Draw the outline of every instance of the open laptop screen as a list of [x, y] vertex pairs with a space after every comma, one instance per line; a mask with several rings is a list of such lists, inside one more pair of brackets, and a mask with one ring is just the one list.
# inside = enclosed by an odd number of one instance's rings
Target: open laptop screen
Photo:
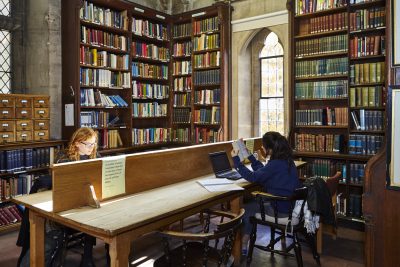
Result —
[[212, 165], [214, 173], [218, 173], [231, 170], [232, 168], [229, 161], [227, 154], [225, 151], [222, 151], [218, 152], [210, 153], [209, 155]]

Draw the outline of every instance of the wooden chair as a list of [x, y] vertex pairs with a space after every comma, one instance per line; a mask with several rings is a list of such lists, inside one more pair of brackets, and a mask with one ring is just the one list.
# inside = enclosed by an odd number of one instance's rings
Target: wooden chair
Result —
[[[302, 232], [311, 246], [315, 260], [316, 260], [319, 265], [319, 256], [316, 251], [315, 242], [315, 237], [304, 233], [304, 216], [303, 209], [307, 196], [307, 188], [296, 189], [292, 196], [279, 196], [257, 191], [252, 193], [259, 202], [260, 212], [250, 217], [250, 222], [252, 225], [252, 231], [250, 237], [250, 241], [247, 259], [247, 266], [251, 264], [254, 247], [271, 253], [271, 257], [274, 257], [274, 253], [281, 255], [295, 257], [298, 266], [303, 266], [300, 243], [298, 237], [298, 233]], [[269, 226], [270, 230], [270, 242], [266, 246], [255, 244], [257, 237], [257, 226], [259, 225]], [[279, 214], [277, 208], [279, 202], [289, 202], [290, 206], [289, 213], [286, 215]], [[292, 213], [297, 200], [303, 200], [299, 217], [292, 217]], [[294, 241], [288, 246], [284, 245], [283, 244], [281, 250], [275, 249], [275, 245], [283, 239], [291, 238]], [[267, 202], [273, 209], [273, 216], [267, 214], [265, 209]], [[294, 253], [290, 252], [294, 249]]]
[[[164, 255], [154, 262], [154, 267], [174, 266], [172, 267], [185, 266], [195, 267], [198, 266], [227, 266], [232, 260], [231, 254], [236, 234], [242, 222], [242, 218], [244, 214], [244, 209], [240, 209], [239, 215], [224, 211], [215, 211], [209, 210], [203, 211], [205, 219], [204, 229], [201, 233], [197, 233], [170, 231], [164, 231], [160, 233], [163, 237], [164, 249]], [[223, 222], [219, 222], [213, 225], [210, 219], [212, 214], [230, 219]], [[181, 241], [181, 245], [173, 249], [170, 248], [170, 239], [177, 239]], [[212, 247], [210, 243], [214, 243]], [[235, 259], [238, 261], [241, 259]]]
[[[338, 185], [341, 177], [341, 172], [336, 172], [335, 176], [330, 177], [326, 180], [327, 186], [332, 198], [332, 204], [334, 212], [335, 215], [336, 213], [336, 202]], [[333, 239], [336, 239], [337, 235], [337, 227], [329, 225], [325, 225], [321, 223], [320, 228], [317, 234], [317, 250], [320, 254], [322, 250], [322, 234], [325, 233], [331, 235]]]

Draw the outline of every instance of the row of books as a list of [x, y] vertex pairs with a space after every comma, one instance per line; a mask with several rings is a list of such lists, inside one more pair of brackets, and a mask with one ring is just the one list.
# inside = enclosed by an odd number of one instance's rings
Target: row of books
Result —
[[14, 173], [32, 169], [41, 168], [49, 166], [52, 156], [52, 147], [42, 147], [40, 148], [32, 148], [9, 150], [4, 150], [0, 151], [0, 173]]
[[[15, 197], [28, 194], [30, 191], [33, 184], [36, 179], [40, 177], [40, 175], [45, 175], [43, 174], [27, 174], [23, 173], [25, 174], [21, 174], [14, 176], [1, 178], [0, 181], [0, 200], [9, 199], [12, 197]], [[49, 174], [44, 174], [47, 175]]]
[[210, 35], [206, 34], [202, 34], [198, 37], [194, 37], [193, 42], [193, 51], [199, 51], [211, 49], [215, 49], [220, 47], [220, 35], [218, 34], [212, 34]]
[[176, 128], [178, 129], [173, 129], [172, 132], [171, 140], [175, 142], [189, 142], [191, 141], [191, 137], [190, 130], [189, 128]]
[[128, 18], [126, 10], [121, 12], [120, 11], [112, 10], [94, 5], [94, 4], [85, 0], [80, 10], [80, 18], [89, 22], [105, 26], [119, 28], [119, 29], [128, 30]]
[[186, 23], [184, 24], [174, 25], [172, 29], [172, 33], [173, 37], [182, 37], [191, 36], [192, 32], [192, 27], [191, 23]]
[[311, 13], [324, 10], [337, 8], [338, 7], [346, 6], [348, 1], [344, 0], [296, 0], [295, 5], [295, 14], [297, 15]]
[[121, 69], [128, 70], [130, 64], [129, 55], [118, 55], [110, 53], [106, 51], [98, 51], [98, 49], [81, 46], [80, 49], [80, 64], [90, 65], [95, 67], [116, 68]]
[[[304, 178], [317, 176], [326, 179], [329, 177], [333, 176], [337, 171], [342, 171], [345, 167], [346, 166], [344, 161], [340, 161], [328, 159], [320, 159], [316, 158], [318, 159], [302, 159], [308, 162], [307, 163], [307, 164], [299, 169], [299, 177], [303, 177]], [[342, 173], [345, 178], [343, 171]]]
[[85, 26], [81, 26], [81, 42], [84, 44], [101, 47], [111, 48], [124, 51], [128, 50], [127, 41], [128, 39], [124, 36], [95, 29], [92, 29]]
[[195, 21], [193, 24], [193, 33], [194, 35], [203, 33], [207, 33], [211, 32], [216, 31], [219, 29], [219, 18], [217, 17], [211, 17], [213, 18], [209, 18], [199, 21]]
[[295, 98], [300, 100], [301, 99], [321, 99], [340, 98], [344, 98], [348, 97], [348, 80], [334, 80], [332, 81], [328, 81], [306, 82], [302, 82], [296, 83], [295, 88]]
[[386, 18], [385, 7], [377, 7], [375, 8], [358, 10], [353, 13], [350, 13], [350, 31], [356, 31], [375, 28], [380, 27], [384, 27]]
[[187, 108], [174, 108], [172, 112], [172, 119], [173, 123], [190, 123], [191, 121], [191, 110]]
[[365, 164], [359, 163], [350, 163], [349, 182], [353, 184], [363, 184], [364, 180], [365, 172]]
[[317, 39], [313, 39], [299, 40], [295, 44], [296, 57], [300, 57], [304, 56], [324, 54], [330, 53], [341, 52], [347, 52], [348, 48], [348, 35], [334, 35], [336, 36], [322, 37]]
[[197, 85], [202, 85], [219, 84], [220, 82], [220, 70], [218, 69], [215, 70], [199, 71], [194, 72], [193, 79], [194, 84]]
[[158, 79], [162, 79], [167, 80], [168, 78], [168, 66], [166, 65], [154, 65], [145, 63], [137, 62], [132, 62], [132, 76], [135, 77], [140, 77]]
[[182, 56], [190, 56], [192, 52], [192, 43], [189, 41], [190, 42], [174, 43], [173, 48], [173, 56], [177, 57]]
[[173, 106], [176, 107], [181, 107], [185, 106], [186, 107], [190, 107], [191, 103], [191, 92], [187, 92], [189, 93], [181, 94], [176, 94], [174, 95], [174, 99]]
[[131, 74], [128, 72], [113, 71], [105, 69], [80, 68], [80, 84], [84, 86], [110, 87], [130, 88], [131, 80]]
[[359, 36], [361, 37], [356, 36], [350, 40], [350, 56], [351, 58], [355, 58], [369, 56], [385, 55], [386, 54], [385, 47], [385, 36], [377, 35], [373, 36]]
[[182, 75], [191, 74], [192, 72], [192, 70], [191, 61], [177, 61], [173, 62], [173, 75]]
[[132, 20], [132, 30], [133, 34], [140, 36], [145, 36], [149, 38], [152, 38], [160, 40], [169, 40], [168, 29], [169, 28], [165, 25], [151, 22], [151, 21], [133, 17]]
[[336, 206], [337, 210], [336, 213], [340, 215], [346, 216], [357, 217], [355, 218], [362, 218], [362, 196], [358, 194], [349, 194], [348, 199], [346, 197], [343, 193], [339, 193], [337, 196], [337, 202]]
[[212, 109], [207, 108], [199, 109], [194, 111], [194, 119], [195, 123], [210, 124], [219, 124], [221, 120], [220, 119], [220, 107], [214, 106], [210, 108]]
[[310, 18], [309, 23], [306, 27], [307, 27], [306, 32], [307, 34], [311, 34], [332, 31], [341, 30], [345, 30], [349, 27], [348, 26], [347, 14], [343, 12], [344, 13], [336, 13], [328, 15]]
[[359, 110], [355, 110], [351, 112], [354, 127], [356, 130], [367, 131], [382, 131], [384, 128], [384, 116], [385, 112], [384, 111], [368, 110], [361, 109]]
[[81, 127], [99, 128], [99, 127], [103, 128], [108, 127], [125, 126], [118, 116], [109, 112], [101, 111], [81, 111], [80, 114], [80, 123]]
[[337, 107], [333, 108], [328, 107], [321, 109], [314, 109], [296, 110], [295, 114], [295, 118], [296, 126], [318, 125], [331, 126], [348, 126], [348, 109], [344, 107], [342, 108]]
[[132, 103], [133, 109], [133, 116], [134, 118], [153, 117], [163, 117], [167, 116], [168, 106], [167, 104], [161, 104], [157, 102], [149, 103], [140, 103], [134, 102]]
[[380, 107], [384, 106], [384, 101], [383, 97], [384, 93], [385, 90], [383, 86], [371, 86], [369, 87], [351, 87], [350, 90], [350, 107]]
[[194, 103], [197, 104], [201, 104], [205, 105], [210, 104], [219, 104], [221, 100], [220, 99], [221, 90], [218, 88], [216, 89], [210, 89], [195, 91], [194, 98]]
[[309, 77], [323, 76], [330, 75], [343, 75], [347, 74], [348, 70], [348, 59], [344, 57], [342, 58], [322, 59], [296, 62], [296, 66], [295, 75], [296, 78]]
[[350, 84], [360, 85], [364, 84], [373, 83], [383, 83], [385, 80], [385, 62], [373, 62], [375, 63], [370, 62], [372, 63], [367, 63], [350, 65]]
[[380, 135], [368, 135], [354, 134], [350, 134], [349, 136], [348, 149], [349, 154], [364, 155], [374, 155], [379, 151], [382, 146], [384, 140], [384, 136]]
[[132, 145], [140, 145], [151, 144], [169, 142], [170, 140], [171, 132], [171, 128], [149, 128], [143, 129], [133, 128], [132, 131]]
[[203, 144], [210, 143], [214, 143], [219, 141], [219, 135], [218, 130], [207, 128], [199, 127], [195, 127], [194, 132], [194, 140], [196, 144]]
[[6, 226], [14, 224], [22, 221], [22, 216], [19, 211], [15, 204], [11, 204], [13, 205], [5, 205], [0, 207], [0, 226]]
[[192, 87], [192, 78], [190, 77], [181, 77], [177, 78], [174, 78], [174, 83], [173, 87], [175, 92], [182, 92], [191, 91]]
[[135, 80], [133, 80], [132, 85], [132, 95], [133, 99], [167, 99], [169, 96], [169, 86], [167, 85], [155, 84], [142, 83]]
[[128, 107], [128, 104], [121, 96], [117, 95], [107, 95], [102, 93], [98, 90], [94, 91], [94, 89], [90, 88], [88, 89], [81, 89], [81, 97], [80, 102], [81, 106], [86, 107]]
[[131, 48], [131, 52], [133, 57], [139, 57], [148, 58], [165, 62], [168, 62], [170, 57], [170, 53], [169, 49], [164, 47], [158, 46], [154, 44], [149, 44], [144, 42], [136, 41], [132, 41]]
[[295, 133], [295, 147], [297, 151], [308, 152], [328, 152], [341, 153], [343, 152], [344, 136], [335, 134], [303, 134]]
[[215, 51], [217, 52], [208, 52], [204, 54], [198, 54], [193, 56], [194, 67], [197, 68], [215, 67], [220, 66], [220, 51]]
[[101, 129], [103, 130], [98, 131], [98, 147], [102, 149], [109, 149], [121, 147], [123, 146], [123, 144], [119, 131], [117, 130]]

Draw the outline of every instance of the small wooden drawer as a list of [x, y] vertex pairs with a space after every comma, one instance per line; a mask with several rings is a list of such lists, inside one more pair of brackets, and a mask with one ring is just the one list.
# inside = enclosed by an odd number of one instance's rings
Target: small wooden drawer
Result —
[[19, 142], [28, 141], [32, 141], [32, 131], [17, 131], [16, 134], [16, 141]]
[[16, 118], [19, 119], [31, 119], [32, 117], [32, 108], [16, 108], [15, 112], [16, 114]]
[[33, 98], [34, 100], [34, 105], [32, 105], [36, 108], [41, 107], [49, 107], [49, 103], [50, 97], [48, 96], [37, 96]]
[[49, 120], [34, 120], [34, 130], [49, 130], [49, 126], [50, 122]]
[[49, 118], [49, 108], [34, 108], [34, 118], [36, 119], [45, 118]]
[[1, 133], [0, 134], [0, 143], [13, 142], [15, 142], [15, 137], [14, 132], [3, 132]]
[[15, 119], [14, 107], [13, 109], [13, 107], [11, 108], [0, 108], [0, 118], [5, 119]]
[[19, 131], [31, 131], [33, 129], [33, 125], [32, 120], [17, 120], [16, 123], [16, 130]]
[[15, 97], [10, 95], [4, 94], [0, 94], [0, 107], [14, 107], [15, 105]]
[[0, 128], [1, 132], [14, 132], [15, 130], [15, 122], [13, 121], [4, 121], [0, 120]]
[[17, 96], [15, 99], [15, 106], [18, 107], [26, 107], [31, 108], [32, 106], [32, 97], [26, 96]]
[[40, 130], [38, 131], [34, 131], [34, 141], [50, 140], [49, 139], [49, 131], [47, 130]]

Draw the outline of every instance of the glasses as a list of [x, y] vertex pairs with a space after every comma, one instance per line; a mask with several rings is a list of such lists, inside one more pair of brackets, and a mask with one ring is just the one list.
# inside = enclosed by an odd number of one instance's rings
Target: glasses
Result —
[[86, 148], [90, 148], [95, 146], [97, 144], [95, 143], [91, 143], [83, 142], [79, 142], [84, 145], [85, 145]]

